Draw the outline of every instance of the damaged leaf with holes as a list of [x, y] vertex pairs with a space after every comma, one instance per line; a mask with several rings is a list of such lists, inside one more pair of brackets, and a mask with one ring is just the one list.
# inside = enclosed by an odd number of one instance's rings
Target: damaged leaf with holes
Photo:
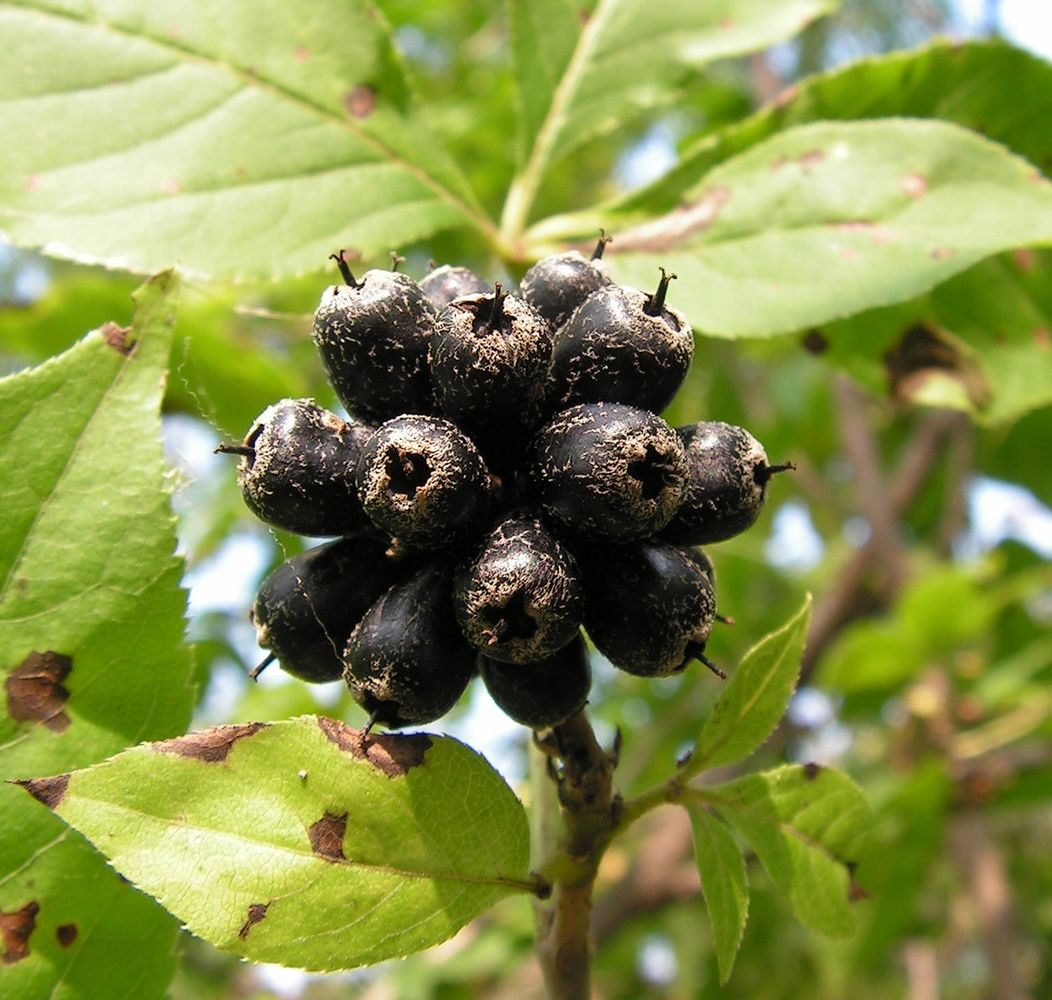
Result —
[[528, 869], [528, 834], [524, 809], [500, 777], [478, 754], [451, 738], [427, 735], [368, 735], [329, 718], [303, 717], [291, 721], [225, 726], [127, 750], [104, 763], [72, 774], [21, 782], [26, 790], [98, 847], [122, 875], [161, 901], [195, 934], [232, 953], [255, 960], [320, 971], [351, 968], [401, 956], [438, 943], [504, 896], [537, 891]]

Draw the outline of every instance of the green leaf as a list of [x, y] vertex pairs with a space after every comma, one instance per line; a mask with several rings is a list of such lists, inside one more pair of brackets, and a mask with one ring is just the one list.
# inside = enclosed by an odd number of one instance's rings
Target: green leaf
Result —
[[[598, 224], [621, 227], [668, 212], [674, 212], [696, 200], [709, 170], [782, 130], [815, 121], [854, 120], [894, 117], [937, 118], [960, 124], [1006, 146], [1046, 170], [1052, 165], [1052, 131], [1042, 127], [1052, 113], [1052, 64], [996, 39], [966, 42], [938, 40], [916, 50], [869, 57], [806, 79], [751, 116], [717, 133], [706, 135], [685, 151], [678, 165], [657, 181], [593, 211], [570, 227], [576, 235], [591, 235]], [[571, 215], [560, 223], [550, 219], [546, 226], [570, 223]]]
[[269, 277], [319, 268], [337, 247], [376, 254], [455, 225], [487, 226], [455, 165], [421, 118], [384, 20], [366, 0], [312, 0], [292, 6], [279, 0], [214, 5], [197, 0], [177, 5], [46, 3], [0, 3], [0, 34], [19, 39], [0, 68], [0, 230], [12, 243], [43, 248], [48, 254], [141, 273], [173, 265], [196, 275]]
[[985, 425], [1004, 424], [1052, 402], [1052, 381], [1046, 375], [1052, 356], [1052, 303], [1046, 290], [1052, 286], [1052, 253], [1046, 250], [1021, 250], [984, 261], [913, 301], [867, 312], [823, 327], [820, 332], [825, 346], [823, 358], [844, 369], [875, 392], [914, 403], [959, 409]]
[[833, 937], [848, 936], [856, 923], [850, 900], [856, 891], [850, 873], [857, 863], [869, 821], [869, 811], [859, 788], [841, 773], [814, 765], [788, 765], [698, 792], [700, 800], [716, 809], [749, 843], [777, 887], [787, 899], [796, 916], [811, 929]]
[[528, 830], [524, 809], [500, 777], [476, 752], [450, 738], [420, 734], [370, 736], [328, 718], [302, 717], [291, 721], [220, 727], [157, 744], [135, 747], [87, 770], [27, 784], [29, 790], [90, 839], [125, 877], [160, 900], [193, 932], [223, 949], [253, 960], [317, 970], [349, 968], [403, 956], [440, 942], [504, 896], [534, 889], [528, 875]]
[[714, 60], [761, 49], [791, 36], [812, 20], [838, 7], [838, 0], [723, 0], [707, 3], [650, 3], [645, 0], [601, 0], [587, 16], [566, 0], [511, 0], [509, 20], [520, 102], [520, 148], [527, 157], [509, 193], [504, 215], [504, 232], [518, 233], [527, 221], [533, 198], [550, 164], [588, 139], [623, 126], [642, 110], [673, 102], [693, 72]]
[[721, 984], [725, 984], [730, 976], [747, 921], [749, 897], [745, 864], [740, 850], [725, 825], [702, 808], [691, 806], [688, 810], [693, 828], [695, 856], [702, 884], [702, 890], [713, 931]]
[[[159, 410], [171, 335], [173, 279], [161, 274], [135, 293], [135, 318], [129, 330], [113, 326], [91, 334], [59, 358], [0, 382], [0, 481], [4, 486], [4, 518], [0, 526], [0, 672], [4, 679], [4, 706], [0, 713], [0, 775], [10, 780], [92, 764], [136, 741], [184, 731], [193, 703], [191, 658], [183, 643], [185, 598], [161, 456]], [[151, 900], [122, 883], [91, 848], [11, 786], [0, 786], [0, 912], [25, 916], [35, 911], [24, 957], [0, 964], [0, 993], [11, 996], [88, 995], [161, 998], [173, 972], [176, 923]]]
[[668, 218], [618, 237], [619, 250], [647, 248], [611, 256], [610, 266], [620, 280], [650, 288], [661, 265], [679, 275], [674, 302], [702, 332], [730, 337], [761, 336], [790, 331], [917, 296], [986, 257], [1014, 247], [1052, 241], [1052, 185], [1027, 162], [959, 126], [937, 121], [880, 120], [849, 123], [819, 123], [791, 128], [711, 171], [699, 199], [670, 224]]
[[784, 714], [795, 687], [810, 617], [811, 599], [809, 594], [799, 611], [781, 628], [765, 637], [749, 650], [734, 672], [713, 708], [682, 772], [685, 779], [706, 769], [742, 760], [763, 744]]

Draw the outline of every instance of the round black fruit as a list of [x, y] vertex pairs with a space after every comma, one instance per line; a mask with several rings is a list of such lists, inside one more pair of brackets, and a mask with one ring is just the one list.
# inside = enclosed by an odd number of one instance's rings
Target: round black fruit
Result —
[[580, 306], [555, 337], [552, 366], [553, 389], [561, 406], [600, 401], [620, 402], [656, 412], [664, 410], [686, 378], [693, 356], [694, 342], [692, 329], [682, 314], [665, 306], [664, 299], [671, 276], [662, 271], [661, 283], [653, 296], [633, 287], [612, 284], [597, 289]]
[[474, 443], [447, 419], [420, 415], [402, 415], [382, 424], [361, 451], [356, 474], [358, 493], [362, 506], [373, 523], [413, 547], [436, 549], [453, 545], [471, 533], [487, 512], [491, 496], [491, 477]]
[[286, 560], [264, 579], [249, 616], [257, 630], [257, 643], [271, 653], [258, 670], [276, 658], [287, 673], [309, 682], [335, 681], [343, 674], [342, 652], [350, 633], [375, 600], [406, 571], [406, 567], [387, 553], [387, 544], [370, 535], [344, 538], [321, 545]]
[[542, 420], [552, 349], [551, 329], [522, 299], [506, 294], [498, 282], [493, 292], [453, 300], [438, 316], [431, 342], [429, 361], [436, 400], [442, 413], [469, 434], [487, 457], [502, 460], [516, 458]]
[[549, 323], [553, 330], [558, 330], [579, 306], [596, 290], [613, 282], [601, 261], [605, 246], [612, 240], [604, 235], [599, 238], [590, 260], [575, 250], [542, 258], [526, 272], [520, 285], [520, 293], [533, 309]]
[[431, 413], [433, 406], [430, 379], [427, 367], [427, 354], [435, 312], [418, 284], [402, 272], [370, 269], [358, 281], [341, 257], [337, 259], [347, 284], [327, 287], [314, 316], [313, 337], [332, 386], [349, 413], [374, 425], [402, 413]]
[[648, 411], [617, 403], [579, 404], [560, 413], [538, 433], [533, 445], [534, 454], [528, 472], [529, 489], [542, 509], [571, 531], [588, 536], [625, 540], [649, 537], [670, 521], [687, 489], [687, 467], [682, 445], [676, 433], [660, 418]]
[[707, 567], [689, 550], [654, 541], [628, 546], [593, 547], [581, 554], [587, 597], [584, 625], [596, 647], [618, 668], [637, 676], [665, 676], [682, 671], [692, 659], [703, 659], [704, 651], [715, 617], [715, 599]]
[[344, 677], [355, 700], [367, 711], [373, 721], [392, 728], [431, 722], [448, 712], [460, 697], [475, 671], [476, 653], [465, 641], [455, 623], [450, 598], [450, 570], [435, 565], [423, 568], [389, 590], [370, 607], [349, 638], [344, 653]]
[[534, 729], [550, 728], [563, 722], [581, 710], [586, 705], [591, 685], [591, 671], [584, 641], [579, 632], [571, 642], [549, 657], [533, 663], [511, 664], [491, 659], [483, 655], [479, 656], [479, 670], [488, 692], [499, 708], [516, 722]]
[[442, 265], [431, 270], [418, 284], [437, 314], [451, 301], [460, 297], [488, 292], [491, 286], [474, 272], [467, 268], [460, 266]]
[[358, 498], [355, 482], [355, 470], [363, 443], [373, 434], [374, 428], [351, 423], [305, 399], [285, 399], [267, 408], [257, 419], [240, 446], [219, 446], [218, 452], [241, 455], [237, 476], [246, 505], [256, 516], [270, 525], [305, 536], [328, 536], [345, 535], [366, 527], [369, 523]]
[[689, 471], [689, 483], [685, 499], [660, 536], [677, 544], [700, 545], [729, 539], [747, 529], [757, 520], [765, 502], [767, 485], [773, 474], [793, 468], [792, 464], [770, 465], [764, 447], [744, 428], [721, 422], [703, 422], [678, 428], [677, 432], [684, 445]]
[[513, 517], [506, 520], [487, 536], [472, 559], [458, 568], [454, 580], [453, 605], [461, 630], [469, 642], [490, 659], [523, 665], [550, 656], [571, 641], [577, 633], [584, 614], [584, 596], [577, 565], [571, 553], [537, 520]]

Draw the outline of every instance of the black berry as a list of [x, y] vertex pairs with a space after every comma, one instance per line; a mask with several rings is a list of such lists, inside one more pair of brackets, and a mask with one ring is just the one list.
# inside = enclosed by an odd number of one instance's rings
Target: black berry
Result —
[[506, 460], [517, 457], [543, 418], [553, 340], [548, 325], [521, 299], [506, 294], [498, 282], [494, 292], [454, 300], [439, 314], [431, 343], [429, 361], [436, 400], [441, 411], [473, 438], [487, 458]]
[[355, 470], [363, 443], [374, 433], [374, 428], [348, 422], [306, 399], [285, 399], [261, 413], [240, 446], [220, 446], [216, 451], [241, 455], [237, 476], [247, 507], [267, 524], [307, 536], [332, 536], [349, 534], [369, 525], [358, 497], [355, 482]]
[[577, 633], [584, 614], [584, 597], [577, 565], [572, 555], [539, 521], [523, 518], [508, 518], [486, 537], [475, 557], [459, 568], [454, 579], [454, 609], [464, 637], [476, 648], [492, 659], [520, 664], [543, 659], [566, 645]]
[[537, 436], [528, 475], [530, 492], [546, 512], [574, 533], [622, 540], [647, 537], [661, 529], [673, 516], [687, 489], [687, 465], [679, 437], [662, 419], [647, 411], [617, 403], [593, 403], [574, 406], [557, 415]]
[[417, 283], [407, 276], [397, 271], [369, 270], [357, 281], [341, 257], [337, 258], [347, 284], [327, 287], [314, 316], [313, 336], [333, 388], [349, 412], [366, 422], [377, 423], [403, 413], [429, 413], [433, 408], [430, 379], [427, 367], [427, 353], [435, 312]]
[[552, 366], [553, 389], [561, 406], [600, 401], [621, 402], [659, 413], [668, 405], [685, 378], [693, 357], [693, 331], [682, 314], [663, 305], [669, 277], [664, 272], [656, 294], [612, 283], [597, 290], [586, 299], [556, 335]]
[[704, 649], [715, 618], [715, 600], [707, 569], [691, 551], [654, 541], [625, 546], [592, 547], [582, 558], [587, 593], [585, 627], [596, 647], [618, 668], [639, 676], [663, 676], [680, 672], [693, 659], [704, 659]]
[[352, 633], [344, 651], [344, 677], [355, 700], [369, 713], [372, 720], [391, 728], [430, 722], [447, 713], [460, 697], [475, 671], [476, 653], [465, 641], [456, 625], [451, 605], [449, 570], [437, 565], [421, 569], [403, 582], [392, 587], [371, 606]]
[[364, 446], [357, 467], [357, 487], [362, 506], [374, 524], [412, 546], [435, 549], [452, 546], [470, 534], [488, 511], [491, 495], [491, 478], [484, 462], [473, 442], [448, 420], [432, 416], [404, 415], [383, 423]]
[[509, 717], [523, 725], [536, 729], [548, 728], [560, 724], [581, 710], [586, 704], [591, 684], [591, 672], [585, 643], [579, 632], [571, 642], [549, 657], [533, 663], [511, 664], [479, 656], [479, 669], [484, 683], [493, 700]]
[[698, 545], [721, 541], [741, 533], [757, 520], [765, 502], [767, 483], [774, 474], [792, 468], [792, 464], [770, 465], [764, 447], [746, 429], [722, 422], [703, 422], [678, 428], [677, 432], [685, 447], [689, 473], [689, 483], [686, 496], [677, 513], [661, 534], [663, 538], [678, 544]]
[[272, 653], [257, 671], [275, 658], [285, 671], [305, 681], [322, 682], [338, 679], [343, 672], [342, 653], [350, 632], [373, 603], [407, 569], [387, 553], [387, 544], [368, 535], [341, 539], [318, 546], [289, 559], [268, 575], [261, 585], [250, 616], [257, 630], [257, 643]]
[[458, 266], [443, 265], [431, 270], [418, 284], [437, 314], [452, 300], [466, 296], [488, 292], [491, 286], [474, 272], [467, 268]]
[[603, 235], [598, 241], [590, 260], [575, 250], [545, 257], [532, 266], [523, 277], [519, 291], [530, 306], [550, 324], [553, 330], [558, 330], [570, 317], [576, 308], [599, 288], [613, 283], [601, 262], [602, 253], [610, 239]]

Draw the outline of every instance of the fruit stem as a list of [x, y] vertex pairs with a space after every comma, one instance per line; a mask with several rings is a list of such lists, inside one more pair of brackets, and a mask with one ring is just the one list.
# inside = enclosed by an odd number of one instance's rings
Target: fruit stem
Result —
[[714, 616], [716, 621], [729, 626], [732, 626], [736, 624], [736, 620], [732, 617], [723, 615], [718, 613]]
[[669, 273], [662, 267], [660, 270], [662, 276], [656, 291], [649, 299], [643, 311], [646, 315], [653, 316], [659, 316], [663, 310], [668, 287], [671, 280], [676, 280], [678, 275]]
[[786, 471], [795, 471], [796, 467], [794, 463], [789, 462], [780, 464], [757, 467], [754, 471], [754, 478], [759, 486], [765, 486], [772, 476], [778, 473]]
[[345, 250], [341, 249], [338, 253], [330, 254], [328, 258], [336, 262], [342, 277], [347, 285], [356, 289], [360, 287], [344, 257]]
[[259, 675], [273, 662], [277, 659], [277, 655], [272, 652], [267, 655], [265, 659], [258, 664], [249, 674], [250, 679], [257, 683]]
[[613, 242], [613, 238], [606, 235], [605, 229], [599, 228], [600, 235], [591, 256], [591, 260], [598, 260], [602, 258], [607, 244]]
[[391, 250], [389, 253], [391, 260], [391, 271], [398, 272], [400, 266], [404, 263], [406, 258], [398, 254], [396, 250]]
[[503, 304], [507, 294], [503, 289], [501, 282], [497, 281], [494, 286], [494, 292], [492, 300], [492, 304], [486, 316], [482, 330], [484, 333], [491, 333], [496, 331], [504, 315]]
[[702, 653], [698, 653], [696, 658], [710, 670], [714, 674], [719, 678], [725, 680], [727, 676], [726, 672]]
[[256, 452], [254, 448], [241, 445], [233, 445], [221, 444], [214, 449], [213, 454], [232, 454], [242, 456], [254, 461]]

